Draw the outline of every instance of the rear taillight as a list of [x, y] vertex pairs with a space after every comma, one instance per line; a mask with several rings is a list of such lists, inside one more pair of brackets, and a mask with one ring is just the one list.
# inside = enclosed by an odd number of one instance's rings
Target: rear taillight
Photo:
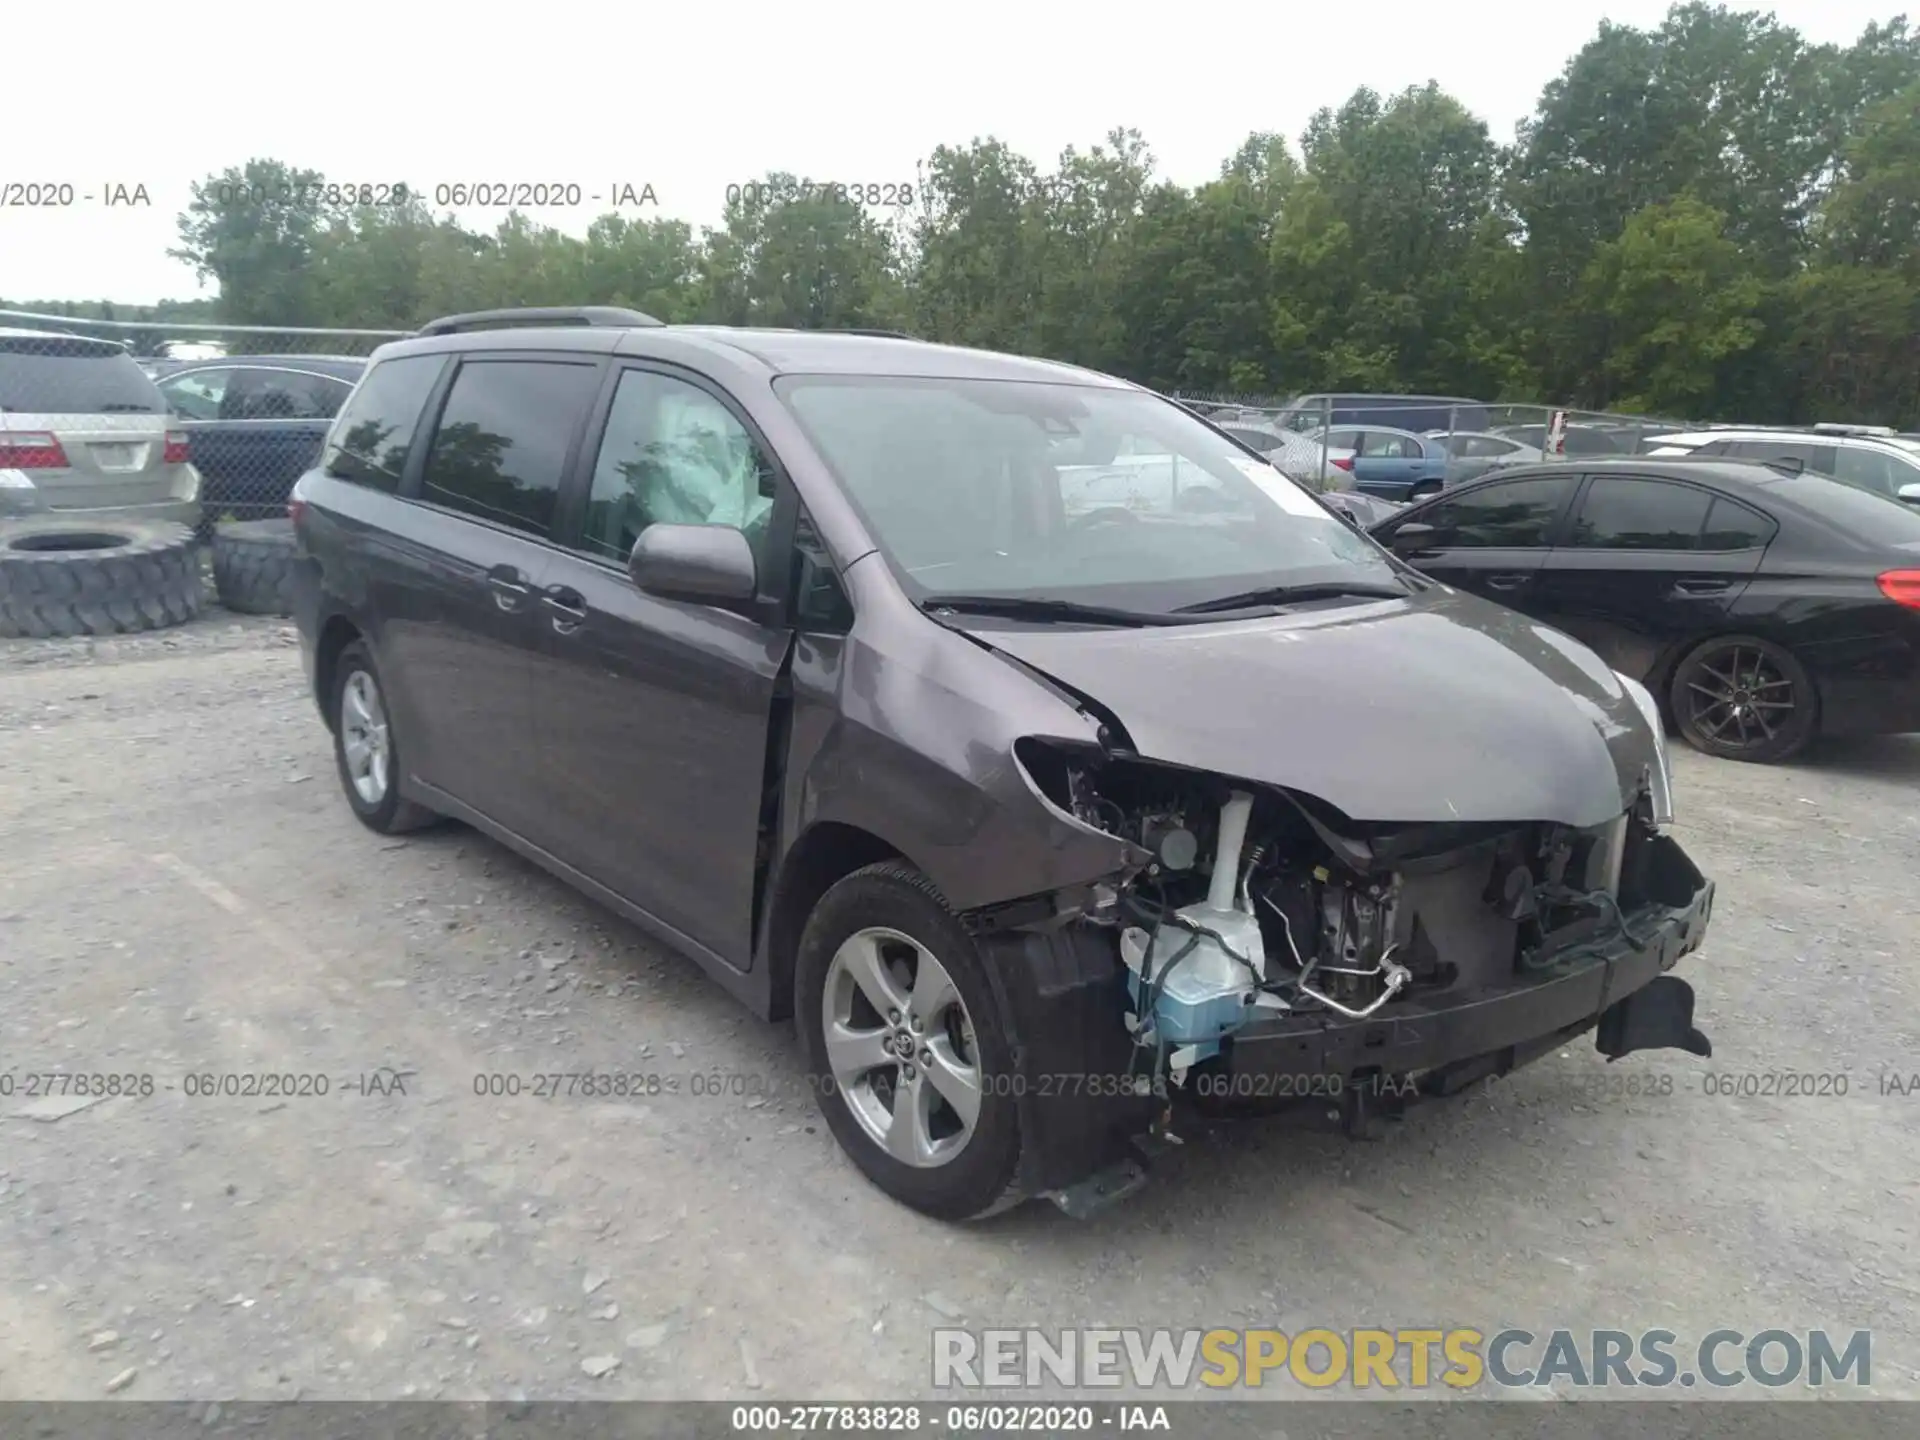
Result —
[[166, 464], [183, 464], [189, 461], [189, 438], [186, 432], [166, 431], [163, 459]]
[[1352, 472], [1353, 464], [1351, 457], [1336, 457], [1331, 459], [1331, 464], [1337, 468], [1347, 472]]
[[1920, 609], [1920, 570], [1894, 570], [1880, 574], [1877, 578], [1877, 583], [1882, 592], [1890, 599], [1906, 607]]
[[0, 469], [63, 469], [68, 467], [69, 462], [57, 438], [50, 432], [12, 432], [0, 434]]

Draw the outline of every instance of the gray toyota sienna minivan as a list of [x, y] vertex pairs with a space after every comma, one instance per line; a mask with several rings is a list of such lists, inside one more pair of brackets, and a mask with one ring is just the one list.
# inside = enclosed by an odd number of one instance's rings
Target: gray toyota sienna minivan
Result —
[[938, 1217], [971, 1217], [1041, 1193], [1073, 1212], [1131, 1188], [1182, 1106], [1335, 1105], [1350, 1122], [1504, 1073], [1587, 1031], [1608, 1057], [1665, 1045], [1710, 1054], [1674, 965], [1702, 942], [1715, 892], [1671, 836], [1668, 760], [1653, 698], [1566, 636], [1418, 575], [1258, 457], [1176, 403], [1077, 367], [876, 335], [664, 325], [629, 311], [590, 309], [454, 316], [380, 349], [294, 495], [302, 649], [350, 808], [382, 834], [448, 817], [482, 830], [682, 951], [760, 1015], [794, 1019], [825, 1121], [857, 1166], [894, 1197]]

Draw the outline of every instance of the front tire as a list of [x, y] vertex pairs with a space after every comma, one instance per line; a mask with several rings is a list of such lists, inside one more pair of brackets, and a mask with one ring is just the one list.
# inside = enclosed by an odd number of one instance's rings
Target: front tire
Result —
[[975, 944], [925, 877], [900, 862], [883, 862], [858, 871], [835, 884], [815, 907], [802, 937], [795, 975], [795, 1016], [824, 1120], [848, 1156], [880, 1189], [912, 1208], [942, 1220], [963, 1220], [1004, 1208], [1020, 1198], [1013, 1185], [1022, 1143], [1011, 1082], [1015, 1060]]
[[1757, 763], [1778, 763], [1802, 751], [1818, 731], [1818, 695], [1809, 675], [1791, 652], [1773, 642], [1751, 635], [1716, 636], [1690, 650], [1677, 665], [1669, 691], [1670, 710], [1681, 735], [1693, 748], [1718, 757]]
[[336, 764], [346, 798], [356, 817], [377, 833], [393, 835], [431, 825], [440, 818], [422, 806], [402, 798], [400, 791], [401, 759], [384, 690], [370, 652], [363, 641], [355, 640], [342, 649], [335, 665], [330, 705]]

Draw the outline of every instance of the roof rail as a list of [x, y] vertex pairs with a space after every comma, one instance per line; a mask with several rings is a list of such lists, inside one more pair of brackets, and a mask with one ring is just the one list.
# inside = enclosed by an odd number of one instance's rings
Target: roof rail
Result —
[[418, 336], [438, 336], [476, 330], [562, 326], [580, 326], [626, 328], [658, 328], [665, 323], [639, 311], [606, 306], [508, 308], [448, 316], [431, 321], [416, 332]]
[[915, 339], [915, 337], [905, 332], [887, 329], [855, 327], [836, 328], [833, 333], [885, 338]]
[[1825, 422], [1816, 424], [1811, 427], [1814, 433], [1824, 434], [1868, 437], [1893, 435], [1897, 433], [1892, 426]]

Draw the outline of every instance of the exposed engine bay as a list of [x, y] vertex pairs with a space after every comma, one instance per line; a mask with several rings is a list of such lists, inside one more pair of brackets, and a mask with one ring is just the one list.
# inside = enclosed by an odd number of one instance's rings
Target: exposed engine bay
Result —
[[1151, 1069], [1174, 1085], [1232, 1043], [1233, 1034], [1258, 1019], [1291, 1016], [1344, 1022], [1393, 1015], [1396, 1002], [1445, 993], [1456, 1004], [1477, 992], [1571, 964], [1594, 947], [1626, 942], [1636, 950], [1635, 912], [1661, 900], [1635, 853], [1655, 833], [1648, 804], [1590, 831], [1547, 823], [1380, 825], [1355, 822], [1308, 796], [1123, 756], [1036, 745], [1022, 753], [1022, 762], [1051, 800], [1083, 822], [1138, 845], [1147, 856], [1086, 919], [1116, 928], [1131, 1006], [1124, 1022]]

